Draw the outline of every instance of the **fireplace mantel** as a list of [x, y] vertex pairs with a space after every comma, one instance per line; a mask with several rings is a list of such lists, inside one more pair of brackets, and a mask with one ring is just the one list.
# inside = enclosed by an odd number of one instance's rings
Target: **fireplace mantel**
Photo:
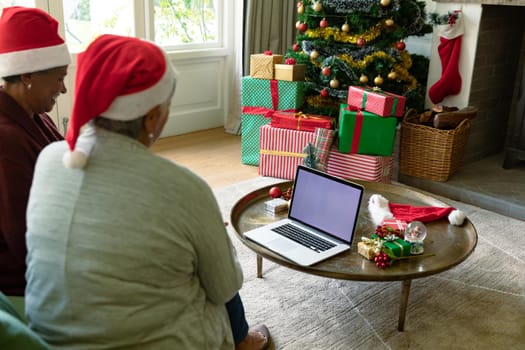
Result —
[[451, 4], [449, 3], [466, 4], [476, 4], [489, 5], [512, 6], [525, 6], [525, 0], [451, 0], [433, 0], [434, 2], [441, 3], [446, 3]]

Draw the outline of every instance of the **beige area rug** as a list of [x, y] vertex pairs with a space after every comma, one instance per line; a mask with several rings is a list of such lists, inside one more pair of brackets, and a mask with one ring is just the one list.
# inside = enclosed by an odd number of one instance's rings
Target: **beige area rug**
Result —
[[[465, 261], [451, 270], [434, 276], [413, 280], [408, 303], [404, 333], [397, 330], [401, 282], [354, 282], [317, 277], [289, 269], [264, 259], [264, 279], [256, 279], [256, 258], [254, 253], [243, 245], [230, 228], [230, 233], [244, 271], [245, 281], [240, 293], [244, 301], [248, 321], [252, 324], [263, 322], [269, 327], [273, 340], [272, 349], [474, 349], [525, 349], [525, 222], [502, 216], [479, 208], [437, 197], [442, 200], [464, 211], [476, 227], [478, 234], [478, 245], [473, 254]], [[225, 221], [229, 221], [230, 210], [236, 201], [251, 190], [283, 180], [262, 177], [215, 190]]]

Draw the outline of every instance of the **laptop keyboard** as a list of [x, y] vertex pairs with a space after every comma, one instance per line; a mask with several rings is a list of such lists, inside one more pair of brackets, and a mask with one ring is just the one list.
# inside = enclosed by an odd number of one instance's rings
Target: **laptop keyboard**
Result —
[[327, 250], [331, 248], [336, 246], [336, 245], [328, 241], [318, 237], [302, 229], [291, 224], [286, 224], [272, 228], [272, 230], [279, 234], [292, 240], [302, 245], [319, 253]]

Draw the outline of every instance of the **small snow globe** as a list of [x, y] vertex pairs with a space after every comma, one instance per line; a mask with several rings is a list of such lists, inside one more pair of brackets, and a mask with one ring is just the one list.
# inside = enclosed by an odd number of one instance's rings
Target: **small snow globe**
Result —
[[424, 251], [423, 243], [425, 238], [426, 238], [427, 232], [426, 226], [420, 221], [411, 221], [407, 226], [405, 230], [404, 237], [405, 241], [409, 242], [411, 247], [410, 248], [410, 253], [414, 255], [418, 255], [423, 253]]

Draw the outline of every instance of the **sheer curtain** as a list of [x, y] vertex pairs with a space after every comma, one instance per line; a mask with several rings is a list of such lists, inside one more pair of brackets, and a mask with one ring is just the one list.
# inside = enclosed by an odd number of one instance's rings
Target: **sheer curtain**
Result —
[[240, 80], [242, 76], [249, 74], [249, 64], [250, 54], [263, 52], [270, 49], [273, 53], [285, 54], [288, 48], [292, 46], [295, 39], [296, 30], [295, 26], [296, 18], [296, 0], [246, 0], [235, 2], [239, 3], [236, 19], [243, 24], [243, 35], [236, 35], [235, 63], [235, 73], [228, 117], [224, 128], [227, 133], [240, 134]]

